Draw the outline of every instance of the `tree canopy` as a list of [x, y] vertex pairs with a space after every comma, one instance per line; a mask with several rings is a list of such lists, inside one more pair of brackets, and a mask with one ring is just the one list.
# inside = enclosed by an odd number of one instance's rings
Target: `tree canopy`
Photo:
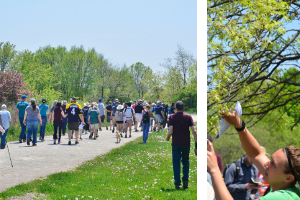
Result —
[[[207, 12], [208, 48], [207, 60], [208, 74], [207, 89], [208, 131], [216, 135], [218, 128], [218, 124], [222, 110], [228, 111], [228, 108], [233, 108], [236, 101], [240, 101], [243, 108], [243, 114], [248, 121], [253, 125], [269, 113], [275, 110], [279, 110], [283, 115], [293, 105], [298, 103], [300, 95], [299, 79], [295, 78], [299, 75], [299, 66], [297, 62], [300, 57], [299, 49], [300, 43], [298, 24], [300, 3], [299, 1], [257, 0], [246, 0], [226, 1], [214, 0], [208, 2]], [[288, 125], [293, 127], [300, 116], [298, 113], [293, 123]], [[287, 70], [293, 66], [296, 70]], [[278, 119], [280, 122], [280, 115]]]

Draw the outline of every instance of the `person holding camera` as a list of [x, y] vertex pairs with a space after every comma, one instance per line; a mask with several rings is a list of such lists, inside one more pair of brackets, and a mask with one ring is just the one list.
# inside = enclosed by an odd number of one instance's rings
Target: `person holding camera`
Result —
[[182, 101], [178, 101], [176, 104], [176, 109], [177, 111], [174, 115], [170, 115], [168, 124], [169, 126], [169, 130], [166, 139], [168, 142], [172, 134], [172, 156], [173, 168], [175, 189], [180, 189], [181, 182], [180, 177], [180, 162], [182, 162], [183, 168], [183, 175], [182, 180], [184, 189], [188, 189], [189, 168], [189, 164], [190, 142], [190, 132], [189, 128], [191, 127], [195, 142], [195, 155], [197, 148], [197, 132], [195, 128], [195, 125], [191, 116], [183, 112], [184, 108], [184, 105]]
[[[295, 185], [300, 179], [300, 148], [293, 146], [287, 146], [286, 148], [282, 148], [276, 151], [272, 156], [270, 160], [265, 154], [257, 141], [246, 127], [245, 122], [240, 119], [236, 109], [231, 109], [228, 114], [222, 111], [222, 117], [224, 117], [228, 123], [234, 126], [237, 131], [243, 148], [250, 159], [254, 163], [257, 168], [263, 175], [264, 181], [270, 184], [270, 192], [264, 196], [258, 198], [261, 200], [287, 200], [289, 199], [300, 200], [299, 193], [299, 188]], [[207, 139], [207, 169], [211, 176], [213, 186], [215, 194], [216, 200], [223, 199], [229, 200], [233, 199], [225, 184], [219, 171], [217, 161], [212, 143]]]
[[256, 183], [257, 179], [258, 171], [256, 167], [247, 155], [243, 155], [241, 158], [236, 161], [232, 163], [226, 171], [224, 180], [228, 190], [230, 193], [234, 200], [241, 200], [250, 199], [251, 192], [252, 193], [256, 193], [257, 189], [261, 188], [262, 187], [262, 183], [260, 183], [256, 185], [252, 183], [250, 183], [251, 177]]

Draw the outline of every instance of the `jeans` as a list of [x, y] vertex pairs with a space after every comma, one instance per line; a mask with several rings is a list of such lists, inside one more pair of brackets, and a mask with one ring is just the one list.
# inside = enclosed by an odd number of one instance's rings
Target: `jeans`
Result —
[[181, 185], [180, 174], [181, 169], [180, 162], [181, 160], [183, 167], [183, 174], [182, 181], [188, 181], [189, 175], [189, 158], [190, 146], [172, 146], [172, 156], [173, 166], [174, 180], [175, 178], [174, 184], [177, 185]]
[[[54, 128], [54, 132], [53, 137], [54, 140], [58, 139], [60, 142], [61, 138], [61, 132], [63, 124], [62, 123], [60, 124], [53, 124]], [[57, 128], [59, 128], [59, 137], [57, 137]]]
[[148, 135], [150, 126], [150, 122], [148, 123], [144, 124], [146, 123], [142, 123], [143, 135], [143, 141], [145, 144], [148, 138]]
[[31, 142], [36, 143], [37, 143], [37, 136], [38, 126], [40, 122], [39, 120], [27, 120], [27, 123], [26, 121], [28, 131], [27, 134], [27, 139], [30, 139], [31, 138], [31, 134], [33, 134], [33, 141]]
[[6, 137], [9, 129], [6, 129], [4, 134], [2, 136], [2, 132], [0, 132], [1, 136], [1, 147], [5, 147], [6, 143]]
[[63, 124], [62, 125], [62, 133], [65, 134], [66, 132], [67, 122], [67, 118], [62, 117]]
[[46, 126], [47, 122], [47, 116], [41, 116], [42, 122], [42, 126], [40, 126], [40, 136], [43, 140], [44, 139]]
[[85, 126], [84, 127], [85, 131], [88, 131], [89, 129], [88, 118], [84, 118]]
[[164, 129], [167, 124], [169, 122], [166, 120], [168, 120], [166, 116], [165, 117], [163, 121], [163, 127]]
[[21, 127], [20, 139], [26, 139], [26, 125], [23, 124], [24, 117], [20, 118], [19, 119]]

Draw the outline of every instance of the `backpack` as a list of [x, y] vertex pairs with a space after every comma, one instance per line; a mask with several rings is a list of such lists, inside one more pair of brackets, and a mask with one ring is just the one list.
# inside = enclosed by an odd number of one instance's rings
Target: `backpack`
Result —
[[115, 114], [116, 121], [123, 121], [123, 113], [119, 111], [118, 110]]
[[[240, 168], [240, 162], [236, 161], [232, 163], [235, 163], [236, 167], [234, 178], [234, 181], [236, 179], [238, 174], [239, 174]], [[223, 177], [225, 180], [225, 175], [227, 170], [230, 166], [230, 164], [226, 164], [224, 169], [223, 172]], [[252, 168], [255, 176], [255, 168], [252, 164]]]
[[168, 110], [168, 113], [170, 116], [171, 112], [171, 106]]
[[88, 107], [84, 107], [83, 110], [83, 114], [85, 119], [86, 118], [89, 111], [89, 108]]
[[149, 112], [146, 111], [144, 114], [143, 119], [143, 123], [145, 124], [150, 122], [150, 117]]

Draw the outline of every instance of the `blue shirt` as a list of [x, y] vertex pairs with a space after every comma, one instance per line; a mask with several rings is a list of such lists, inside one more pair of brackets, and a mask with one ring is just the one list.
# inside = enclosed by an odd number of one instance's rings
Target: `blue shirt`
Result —
[[18, 102], [16, 108], [20, 109], [19, 110], [19, 115], [18, 113], [19, 117], [19, 118], [23, 118], [25, 114], [25, 110], [27, 107], [28, 105], [29, 107], [29, 103], [24, 101], [20, 101], [22, 102]]
[[[235, 162], [231, 164], [229, 168], [227, 169], [224, 180], [228, 190], [233, 198], [235, 200], [241, 200], [250, 199], [251, 189], [247, 190], [245, 188], [245, 184], [249, 182], [252, 177], [254, 179], [253, 180], [257, 181], [257, 178], [258, 170], [254, 164], [247, 166], [244, 161], [243, 156], [242, 157], [242, 158], [237, 160], [240, 164], [240, 168], [239, 175], [238, 173], [235, 179], [236, 166]], [[257, 191], [257, 189], [254, 190]]]
[[26, 109], [27, 113], [27, 118], [25, 119], [30, 120], [39, 120], [38, 116], [39, 112], [39, 108], [38, 105], [35, 109], [35, 111], [32, 111], [34, 110], [30, 107], [32, 106], [28, 106]]
[[106, 115], [105, 114], [104, 112], [105, 108], [105, 107], [103, 103], [99, 103], [98, 106], [100, 114], [100, 116]]
[[9, 127], [9, 120], [11, 120], [11, 117], [10, 112], [4, 109], [3, 108], [0, 112], [2, 119], [3, 127], [6, 131]]
[[40, 104], [38, 107], [40, 108], [40, 112], [41, 116], [47, 116], [47, 111], [49, 108], [49, 106], [45, 104]]
[[161, 111], [163, 111], [163, 107], [158, 105], [158, 106], [155, 107], [155, 115], [158, 115], [162, 116]]

